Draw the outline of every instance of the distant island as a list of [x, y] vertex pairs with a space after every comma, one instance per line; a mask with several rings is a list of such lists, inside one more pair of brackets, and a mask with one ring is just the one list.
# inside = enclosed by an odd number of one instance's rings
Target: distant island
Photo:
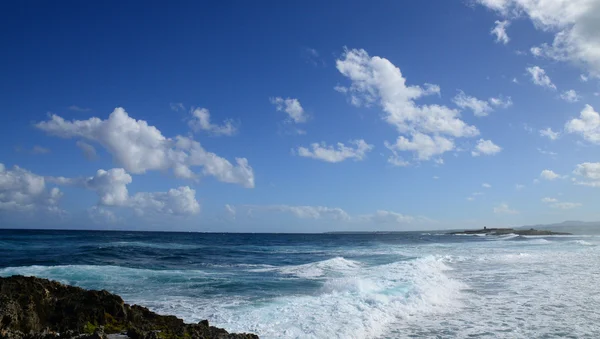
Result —
[[473, 230], [458, 231], [447, 233], [453, 235], [472, 235], [476, 234], [497, 235], [506, 235], [510, 234], [523, 235], [538, 235], [542, 236], [551, 235], [572, 235], [571, 233], [561, 232], [557, 232], [546, 230], [537, 230], [532, 228], [528, 229], [499, 228], [490, 228], [484, 227], [483, 229]]

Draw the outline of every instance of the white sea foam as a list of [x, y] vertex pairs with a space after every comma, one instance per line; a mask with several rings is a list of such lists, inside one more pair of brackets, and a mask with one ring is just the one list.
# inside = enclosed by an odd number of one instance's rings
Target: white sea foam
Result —
[[[257, 266], [242, 264], [237, 271], [227, 266], [218, 274], [211, 270], [155, 270], [83, 265], [45, 267], [33, 266], [0, 269], [0, 276], [15, 274], [35, 275], [87, 287], [104, 288], [123, 295], [127, 302], [145, 305], [157, 312], [176, 315], [192, 323], [206, 318], [213, 324], [234, 332], [245, 331], [259, 334], [261, 338], [469, 338], [555, 338], [569, 336], [580, 338], [600, 338], [600, 290], [598, 270], [600, 266], [600, 246], [594, 246], [597, 238], [567, 238], [526, 237], [513, 241], [461, 241], [454, 243], [411, 245], [378, 245], [368, 248], [336, 248], [328, 251], [334, 256], [352, 252], [352, 259], [340, 256], [301, 265], [275, 266]], [[202, 290], [206, 279], [213, 279], [219, 284], [229, 284], [235, 273], [252, 275], [255, 279], [265, 272], [265, 278], [288, 283], [308, 284], [312, 288], [295, 287], [289, 290], [278, 290], [276, 296], [258, 299], [234, 292], [224, 292], [207, 296]], [[360, 256], [369, 257], [370, 251], [385, 254], [386, 262], [361, 261]], [[395, 255], [398, 261], [392, 262], [386, 258]], [[407, 260], [408, 255], [419, 259]]]
[[595, 246], [597, 245], [590, 242], [583, 240], [576, 240], [574, 241], [573, 242], [573, 243], [585, 246]]
[[[458, 299], [465, 285], [457, 280], [447, 277], [445, 272], [451, 269], [445, 263], [448, 258], [428, 256], [421, 259], [368, 267], [343, 258], [337, 258], [305, 265], [291, 266], [280, 269], [280, 272], [289, 272], [312, 279], [315, 276], [325, 277], [324, 284], [313, 295], [289, 295], [265, 302], [237, 305], [233, 307], [221, 307], [205, 312], [191, 300], [175, 302], [179, 308], [180, 315], [191, 321], [207, 318], [213, 323], [233, 331], [249, 331], [257, 334], [262, 338], [374, 338], [385, 334], [389, 329], [390, 324], [411, 318], [451, 312], [460, 308], [461, 304]], [[175, 308], [170, 301], [166, 300], [161, 303], [155, 303], [154, 308], [172, 312]]]
[[355, 270], [361, 267], [360, 263], [340, 257], [336, 257], [330, 259], [306, 264], [278, 267], [272, 267], [256, 269], [252, 271], [259, 272], [276, 271], [282, 274], [294, 276], [301, 278], [319, 278], [325, 276], [326, 274], [339, 273], [344, 273]]

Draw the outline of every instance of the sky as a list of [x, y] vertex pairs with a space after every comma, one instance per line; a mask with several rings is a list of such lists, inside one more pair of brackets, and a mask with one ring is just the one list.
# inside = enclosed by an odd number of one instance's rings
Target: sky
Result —
[[2, 60], [0, 64], [0, 228], [46, 228], [234, 232], [397, 231], [527, 225], [571, 220], [600, 221], [600, 0], [425, 0], [421, 1], [261, 1], [179, 2], [145, 5], [134, 2], [6, 2], [0, 5]]

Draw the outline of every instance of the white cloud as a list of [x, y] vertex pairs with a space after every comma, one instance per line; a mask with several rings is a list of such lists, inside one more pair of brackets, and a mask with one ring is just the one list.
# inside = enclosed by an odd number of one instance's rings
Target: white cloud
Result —
[[384, 144], [389, 149], [393, 151], [411, 151], [416, 153], [416, 159], [421, 160], [428, 160], [435, 156], [440, 155], [455, 148], [452, 140], [444, 137], [435, 135], [432, 137], [426, 134], [420, 133], [416, 133], [412, 135], [412, 141], [403, 136], [399, 136], [395, 143], [391, 144], [386, 141]]
[[531, 50], [534, 55], [560, 61], [566, 61], [582, 67], [594, 76], [600, 77], [600, 36], [598, 32], [600, 28], [600, 2], [595, 0], [476, 0], [480, 3], [496, 11], [502, 16], [506, 18], [529, 17], [537, 29], [555, 34], [551, 44], [545, 43], [539, 46], [535, 46]]
[[310, 145], [310, 149], [305, 147], [299, 147], [296, 152], [299, 156], [312, 158], [332, 163], [341, 162], [348, 159], [353, 159], [356, 161], [364, 160], [366, 154], [373, 149], [373, 145], [367, 144], [363, 139], [355, 140], [348, 142], [356, 147], [347, 146], [342, 143], [337, 143], [336, 147], [327, 145], [324, 143], [314, 143]]
[[540, 136], [546, 137], [552, 140], [555, 140], [559, 138], [560, 136], [560, 132], [556, 132], [554, 131], [550, 128], [547, 128], [543, 130], [539, 130]]
[[[365, 50], [353, 49], [344, 52], [341, 58], [336, 61], [336, 66], [339, 72], [351, 81], [351, 86], [347, 88], [347, 94], [355, 105], [364, 106], [378, 104], [384, 111], [383, 120], [396, 128], [400, 134], [411, 135], [414, 140], [400, 139], [400, 145], [408, 145], [418, 143], [417, 139], [425, 141], [424, 135], [429, 136], [428, 142], [432, 139], [436, 150], [452, 150], [449, 146], [453, 141], [449, 138], [470, 137], [478, 135], [479, 131], [475, 126], [471, 126], [462, 121], [458, 110], [439, 105], [419, 105], [415, 101], [428, 95], [441, 93], [438, 85], [427, 84], [423, 87], [408, 85], [399, 68], [386, 59], [376, 56], [371, 58]], [[417, 153], [417, 158], [426, 159], [428, 154], [413, 146], [407, 148]]]
[[538, 152], [544, 155], [548, 155], [554, 157], [558, 155], [556, 152], [548, 151], [544, 150], [540, 148], [537, 148]]
[[482, 186], [483, 188], [487, 188], [488, 189], [492, 187], [489, 183], [483, 183]]
[[487, 116], [494, 110], [487, 101], [480, 100], [474, 97], [466, 95], [463, 91], [459, 91], [459, 93], [452, 99], [455, 104], [459, 107], [463, 109], [467, 108], [473, 111], [474, 115], [480, 117]]
[[56, 187], [48, 189], [44, 177], [35, 174], [25, 169], [15, 166], [11, 169], [6, 169], [4, 165], [0, 163], [0, 211], [31, 212], [40, 211], [56, 213], [62, 213], [58, 206], [59, 201], [62, 196], [62, 192]]
[[557, 199], [548, 197], [546, 197], [541, 200], [544, 204], [548, 204], [551, 208], [567, 210], [565, 209], [571, 209], [582, 206], [582, 204], [580, 203], [566, 202], [561, 202]]
[[366, 221], [375, 223], [384, 224], [404, 224], [413, 222], [415, 219], [414, 217], [407, 215], [390, 211], [383, 210], [379, 210], [372, 214], [360, 216], [360, 218]]
[[503, 203], [493, 208], [494, 213], [499, 214], [516, 214], [520, 213], [516, 210], [510, 208], [506, 203]]
[[431, 219], [424, 217], [417, 216], [417, 217], [386, 210], [378, 210], [374, 213], [351, 216], [344, 210], [340, 208], [336, 208], [320, 206], [304, 206], [282, 205], [248, 205], [243, 207], [252, 212], [259, 211], [287, 213], [301, 219], [328, 220], [335, 220], [350, 223], [383, 224], [406, 224], [418, 222], [427, 223], [434, 222]]
[[433, 176], [432, 178], [435, 180], [439, 180], [441, 178], [438, 176]]
[[[184, 186], [164, 192], [139, 192], [130, 196], [127, 186], [132, 182], [132, 177], [122, 168], [114, 168], [109, 170], [99, 169], [94, 176], [78, 178], [52, 177], [46, 178], [50, 181], [64, 185], [72, 185], [85, 188], [95, 192], [99, 198], [99, 206], [106, 206], [127, 207], [132, 209], [137, 213], [141, 215], [147, 214], [184, 215], [188, 215], [197, 214], [200, 210], [200, 205], [195, 198], [195, 191], [188, 186]], [[101, 214], [102, 212], [94, 211]]]
[[86, 108], [80, 107], [76, 105], [72, 105], [68, 107], [69, 110], [79, 112], [88, 112], [92, 110], [90, 108]]
[[495, 144], [490, 140], [479, 139], [475, 148], [471, 153], [474, 157], [482, 155], [493, 155], [499, 153], [502, 149], [501, 147]]
[[581, 203], [565, 202], [559, 202], [551, 205], [552, 208], [560, 209], [564, 209], [563, 210], [576, 208], [582, 206], [582, 204]]
[[526, 69], [530, 74], [532, 78], [532, 82], [537, 85], [540, 86], [556, 90], [556, 86], [554, 85], [550, 79], [546, 74], [544, 69], [543, 69], [538, 66], [532, 66], [534, 67], [529, 67]]
[[166, 192], [149, 192], [137, 193], [131, 197], [127, 206], [131, 207], [139, 214], [151, 214], [184, 215], [192, 215], [200, 212], [200, 205], [195, 198], [195, 190], [187, 186], [183, 186], [175, 189], [171, 189]]
[[286, 98], [276, 97], [274, 98], [270, 98], [270, 102], [275, 106], [277, 111], [282, 111], [288, 114], [290, 120], [296, 123], [303, 123], [308, 120], [308, 116], [301, 105], [298, 99], [292, 98]]
[[350, 216], [341, 208], [334, 208], [319, 206], [301, 206], [279, 205], [268, 205], [266, 206], [250, 206], [251, 209], [273, 211], [285, 213], [289, 213], [301, 219], [322, 219], [349, 220]]
[[516, 190], [519, 191], [525, 188], [525, 185], [520, 184], [516, 184], [515, 187]]
[[185, 111], [186, 109], [183, 103], [169, 103], [171, 110], [178, 112], [179, 111]]
[[64, 138], [81, 138], [95, 142], [104, 147], [113, 157], [116, 163], [123, 167], [129, 172], [136, 174], [140, 174], [150, 170], [166, 171], [172, 169], [175, 176], [181, 178], [193, 179], [198, 176], [192, 172], [191, 167], [202, 166], [202, 174], [213, 176], [223, 182], [240, 184], [249, 188], [254, 187], [254, 174], [246, 158], [236, 158], [237, 165], [233, 165], [227, 160], [207, 151], [196, 141], [187, 137], [177, 136], [173, 139], [164, 137], [160, 131], [143, 120], [136, 120], [130, 117], [123, 108], [116, 108], [105, 121], [96, 117], [85, 120], [66, 121], [60, 116], [52, 115], [50, 120], [37, 123], [35, 126], [49, 134]]
[[88, 160], [92, 160], [96, 159], [97, 155], [95, 148], [91, 145], [81, 140], [76, 141], [76, 146], [82, 151], [84, 155]]
[[504, 108], [507, 108], [513, 105], [512, 99], [510, 96], [506, 98], [503, 98], [502, 96], [496, 97], [498, 98], [493, 97], [488, 100], [492, 106]]
[[229, 205], [230, 204], [225, 204], [225, 210], [228, 215], [233, 219], [237, 218], [236, 217], [236, 213], [237, 213], [235, 206]]
[[501, 21], [497, 20], [494, 27], [491, 31], [490, 33], [496, 36], [496, 42], [500, 42], [504, 44], [507, 44], [510, 40], [506, 32], [506, 28], [511, 24], [508, 20]]
[[104, 207], [100, 206], [93, 206], [88, 209], [88, 215], [91, 220], [96, 224], [102, 225], [111, 224], [115, 224], [122, 220], [112, 211]]
[[586, 105], [584, 109], [581, 111], [579, 119], [575, 118], [567, 122], [565, 126], [565, 130], [569, 133], [574, 133], [579, 134], [586, 140], [592, 143], [600, 144], [600, 114], [596, 112], [592, 106]]
[[306, 61], [314, 66], [325, 66], [325, 61], [321, 58], [320, 54], [316, 49], [312, 48], [304, 48], [302, 52], [303, 56], [303, 57]]
[[580, 80], [583, 82], [587, 82], [589, 80], [588, 76], [587, 76], [583, 74], [580, 75]]
[[476, 199], [474, 197], [470, 196], [466, 198], [468, 202], [469, 201], [473, 201]]
[[233, 120], [225, 120], [223, 125], [218, 125], [210, 123], [210, 113], [208, 109], [202, 108], [192, 108], [191, 113], [191, 118], [188, 122], [188, 126], [195, 132], [206, 131], [213, 135], [218, 136], [220, 135], [231, 136], [236, 134], [238, 130], [237, 126], [234, 124]]
[[406, 161], [400, 156], [398, 155], [396, 151], [392, 149], [393, 150], [391, 150], [393, 154], [389, 157], [388, 156], [387, 162], [396, 167], [406, 167], [410, 165], [410, 162]]
[[519, 84], [519, 82], [517, 78], [515, 76], [512, 80], [513, 83], [518, 84]]
[[578, 102], [581, 98], [579, 94], [574, 90], [569, 90], [565, 91], [560, 95], [561, 99], [562, 99], [568, 102], [575, 103], [573, 102]]
[[556, 179], [561, 177], [560, 176], [560, 175], [551, 170], [545, 169], [540, 174], [540, 178], [551, 181]]
[[600, 187], [600, 162], [593, 163], [589, 162], [585, 162], [577, 165], [575, 171], [574, 169], [573, 174], [583, 178], [584, 181], [575, 181], [575, 184], [588, 186], [593, 187]]

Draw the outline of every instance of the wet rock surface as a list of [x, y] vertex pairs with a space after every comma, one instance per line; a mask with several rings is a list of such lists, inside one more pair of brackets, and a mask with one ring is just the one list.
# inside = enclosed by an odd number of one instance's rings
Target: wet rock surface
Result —
[[104, 291], [87, 290], [36, 277], [14, 276], [0, 279], [0, 339], [19, 339], [23, 338], [40, 339], [63, 338], [98, 339], [173, 339], [177, 338], [196, 339], [204, 338], [233, 339], [253, 339], [259, 337], [253, 334], [241, 334], [229, 333], [223, 329], [211, 326], [206, 319], [197, 324], [185, 324], [183, 320], [173, 316], [158, 315], [144, 307], [136, 305], [131, 306], [125, 303], [120, 296]]

